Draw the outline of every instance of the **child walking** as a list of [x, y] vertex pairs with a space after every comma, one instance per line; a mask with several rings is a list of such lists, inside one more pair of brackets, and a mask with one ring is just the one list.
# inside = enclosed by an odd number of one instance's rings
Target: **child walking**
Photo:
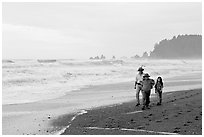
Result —
[[143, 81], [141, 82], [142, 84], [142, 91], [143, 101], [143, 105], [142, 110], [146, 109], [145, 108], [149, 109], [150, 98], [151, 90], [152, 89], [154, 84], [155, 84], [154, 80], [149, 78], [150, 77], [148, 73], [147, 73], [143, 75]]
[[162, 101], [162, 94], [163, 86], [163, 82], [161, 77], [158, 77], [155, 85], [155, 92], [157, 95], [158, 101], [157, 105], [161, 105]]

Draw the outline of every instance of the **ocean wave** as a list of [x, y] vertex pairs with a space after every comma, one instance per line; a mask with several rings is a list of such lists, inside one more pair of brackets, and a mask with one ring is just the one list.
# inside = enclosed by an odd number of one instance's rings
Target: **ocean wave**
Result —
[[[2, 67], [4, 69], [20, 69], [31, 68], [35, 68], [40, 67], [40, 64], [31, 65], [29, 64], [15, 65], [7, 65], [3, 64]], [[10, 63], [8, 64], [12, 64], [14, 63]]]
[[2, 63], [16, 63], [14, 61], [10, 60], [2, 60]]
[[16, 85], [17, 86], [21, 86], [28, 85], [26, 86], [33, 84], [40, 84], [38, 83], [43, 84], [47, 83], [46, 82], [46, 78], [40, 78], [42, 79], [34, 78], [27, 78], [23, 77], [25, 78], [18, 78], [3, 80], [2, 83], [3, 86], [7, 86], [12, 85], [10, 86], [14, 85], [12, 86]]
[[44, 59], [42, 60], [40, 59], [36, 60], [40, 63], [54, 63], [58, 61], [54, 59]]
[[89, 61], [76, 62], [70, 61], [60, 61], [59, 63], [63, 65], [70, 66], [103, 66], [118, 65], [123, 65], [125, 62], [122, 60], [93, 60]]
[[[143, 65], [146, 73], [148, 72], [153, 79], [155, 79], [160, 76], [165, 79], [186, 74], [189, 76], [190, 73], [202, 72], [202, 63], [197, 61], [196, 62], [190, 61], [192, 62], [186, 61], [185, 63], [178, 61], [149, 61], [113, 60], [58, 60], [52, 63], [40, 63], [35, 60], [15, 60], [14, 59], [15, 63], [7, 63], [3, 64], [2, 82], [3, 86], [3, 91], [4, 95], [7, 95], [9, 91], [9, 97], [4, 96], [4, 100], [12, 101], [11, 97], [15, 98], [16, 100], [20, 100], [22, 93], [25, 93], [26, 99], [35, 100], [35, 99], [40, 100], [41, 96], [46, 95], [44, 96], [50, 95], [51, 91], [54, 98], [59, 94], [61, 95], [73, 90], [92, 85], [97, 85], [121, 82], [126, 81], [131, 81], [135, 80], [135, 76], [138, 72], [138, 67]], [[17, 97], [12, 93], [16, 93]], [[40, 92], [34, 95], [32, 95], [37, 92]], [[46, 60], [45, 62], [50, 62]]]
[[124, 64], [124, 61], [122, 60], [104, 60], [100, 61], [95, 61], [91, 62], [91, 64], [96, 65], [119, 65], [117, 64], [122, 65]]

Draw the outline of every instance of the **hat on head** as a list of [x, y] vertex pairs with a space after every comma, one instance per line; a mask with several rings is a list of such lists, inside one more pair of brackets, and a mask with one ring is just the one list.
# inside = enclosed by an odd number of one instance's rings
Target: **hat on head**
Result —
[[144, 70], [141, 66], [140, 68], [139, 66], [138, 71], [144, 71]]
[[147, 73], [146, 73], [142, 76], [145, 77], [149, 77], [151, 76]]

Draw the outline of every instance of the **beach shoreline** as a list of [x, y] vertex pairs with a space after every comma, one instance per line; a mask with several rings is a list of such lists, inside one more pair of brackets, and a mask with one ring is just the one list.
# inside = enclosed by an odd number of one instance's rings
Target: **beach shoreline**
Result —
[[[59, 98], [40, 101], [36, 102], [20, 104], [2, 105], [2, 133], [6, 135], [7, 134], [11, 135], [13, 134], [17, 135], [28, 134], [55, 134], [67, 126], [61, 127], [52, 126], [52, 122], [62, 116], [67, 114], [71, 116], [70, 118], [75, 115], [81, 113], [82, 110], [91, 110], [101, 106], [106, 107], [112, 105], [118, 105], [125, 102], [135, 101], [135, 90], [133, 89], [134, 85], [133, 81], [130, 82], [100, 85], [84, 88], [80, 90], [76, 90], [72, 92], [68, 92], [66, 95]], [[191, 86], [189, 82], [184, 81], [187, 79], [190, 81], [192, 76], [188, 77], [178, 77], [175, 79], [179, 80], [178, 84], [174, 82], [166, 83], [166, 86], [164, 92], [177, 91], [181, 88], [183, 90], [186, 84], [186, 89], [202, 88], [201, 83], [203, 82], [199, 80], [194, 81]], [[195, 79], [200, 78], [196, 73]], [[152, 96], [156, 96], [153, 93]], [[154, 92], [152, 89], [152, 93]]]

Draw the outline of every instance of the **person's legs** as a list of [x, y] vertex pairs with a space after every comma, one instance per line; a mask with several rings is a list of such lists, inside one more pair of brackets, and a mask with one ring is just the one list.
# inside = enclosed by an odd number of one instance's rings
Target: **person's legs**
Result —
[[147, 91], [146, 94], [146, 107], [149, 107], [150, 99], [150, 91]]
[[159, 103], [160, 97], [159, 93], [160, 92], [156, 91], [157, 101], [157, 105]]
[[144, 110], [144, 109], [146, 105], [146, 92], [145, 91], [141, 91], [142, 93], [142, 104], [143, 102], [142, 106], [143, 105], [142, 109]]
[[136, 87], [136, 105], [139, 105], [140, 104], [139, 95], [141, 88], [138, 84]]
[[162, 101], [162, 92], [159, 92], [159, 102], [161, 105]]
[[161, 93], [162, 95], [161, 91], [157, 90], [156, 89], [157, 99], [157, 105], [161, 105]]

